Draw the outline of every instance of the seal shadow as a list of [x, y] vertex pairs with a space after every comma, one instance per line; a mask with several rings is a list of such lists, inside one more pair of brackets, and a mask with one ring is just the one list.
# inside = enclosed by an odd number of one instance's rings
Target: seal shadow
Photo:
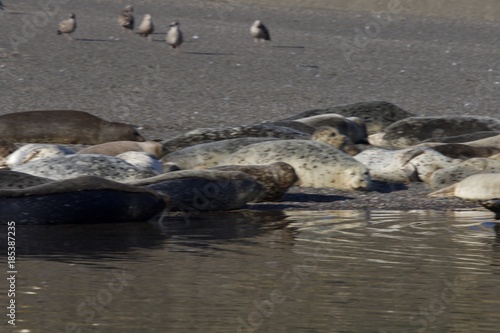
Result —
[[75, 41], [84, 42], [121, 42], [120, 40], [106, 39], [100, 39], [82, 38], [75, 38]]
[[385, 193], [389, 193], [397, 191], [407, 190], [408, 186], [402, 183], [389, 182], [385, 181], [373, 180], [369, 190], [374, 192]]
[[186, 54], [201, 55], [219, 56], [223, 56], [225, 55], [230, 56], [234, 56], [238, 54], [232, 53], [226, 53], [208, 52], [182, 52]]

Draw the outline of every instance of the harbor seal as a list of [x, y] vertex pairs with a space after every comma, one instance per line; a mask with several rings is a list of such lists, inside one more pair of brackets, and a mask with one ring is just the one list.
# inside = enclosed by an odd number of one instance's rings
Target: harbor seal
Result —
[[360, 151], [357, 147], [353, 142], [349, 136], [343, 134], [336, 128], [328, 126], [318, 127], [311, 137], [312, 140], [326, 143], [352, 156], [357, 155]]
[[460, 135], [455, 136], [439, 137], [435, 137], [422, 141], [425, 143], [429, 142], [438, 143], [462, 143], [479, 140], [487, 138], [494, 136], [499, 135], [500, 133], [499, 131], [479, 131], [481, 132], [468, 133]]
[[419, 144], [427, 139], [438, 136], [449, 136], [458, 135], [480, 131], [495, 131], [500, 130], [500, 120], [488, 117], [472, 116], [435, 116], [433, 117], [412, 117], [404, 119], [394, 123], [383, 130], [382, 132], [370, 135], [369, 140], [370, 144], [377, 146], [389, 146], [403, 148]]
[[77, 152], [77, 154], [100, 154], [104, 155], [115, 156], [125, 152], [131, 151], [144, 152], [148, 153], [157, 158], [162, 158], [165, 154], [162, 144], [158, 142], [154, 141], [137, 142], [133, 141], [113, 141], [87, 147]]
[[458, 197], [469, 200], [488, 200], [494, 198], [500, 198], [500, 173], [486, 173], [482, 174], [475, 174], [464, 179], [459, 182], [439, 190], [430, 193], [429, 196], [434, 197]]
[[47, 178], [39, 177], [19, 172], [8, 170], [2, 170], [0, 173], [0, 189], [21, 189], [33, 186], [54, 182], [54, 180]]
[[366, 102], [361, 102], [350, 104], [334, 106], [328, 108], [305, 111], [284, 120], [294, 120], [307, 117], [331, 113], [339, 114], [348, 117], [359, 117], [363, 119], [366, 125], [368, 134], [373, 134], [381, 131], [386, 127], [395, 122], [415, 115], [406, 111], [391, 103], [383, 101], [370, 101]]
[[22, 172], [40, 177], [44, 177], [56, 180], [62, 180], [85, 175], [91, 175], [120, 182], [150, 177], [158, 174], [153, 170], [144, 170], [144, 168], [133, 165], [120, 158], [110, 156], [94, 154], [74, 154], [46, 159], [38, 160], [12, 168], [13, 171]]
[[487, 158], [472, 158], [455, 165], [454, 165], [435, 171], [426, 182], [430, 189], [434, 191], [451, 185], [460, 181], [474, 174], [487, 173], [500, 173], [500, 161]]
[[6, 158], [6, 164], [9, 168], [13, 168], [17, 166], [37, 160], [42, 159], [68, 155], [70, 154], [74, 154], [74, 151], [66, 147], [61, 145], [51, 144], [27, 144], [22, 146], [15, 151]]
[[296, 119], [295, 122], [300, 122], [313, 127], [317, 128], [327, 126], [335, 128], [341, 133], [351, 138], [354, 143], [368, 143], [367, 138], [367, 131], [366, 126], [364, 122], [361, 118], [357, 117], [345, 117], [341, 115], [337, 114], [323, 114], [325, 115], [320, 115], [303, 118]]
[[320, 188], [327, 187], [346, 190], [364, 190], [369, 188], [371, 181], [368, 169], [362, 164], [343, 152], [325, 143], [308, 140], [277, 140], [250, 145], [236, 152], [227, 158], [223, 163], [225, 165], [256, 165], [268, 164], [281, 161], [288, 163], [293, 167], [299, 179], [297, 185], [308, 187], [313, 187]]
[[489, 157], [496, 154], [500, 154], [500, 147], [478, 146], [471, 146], [466, 144], [456, 143], [449, 143], [447, 144], [441, 144], [432, 146], [432, 150], [433, 149], [446, 156], [453, 158], [467, 159], [471, 158], [482, 157]]
[[160, 161], [149, 154], [145, 152], [132, 151], [128, 151], [120, 154], [116, 156], [116, 157], [121, 159], [131, 164], [136, 167], [141, 169], [147, 172], [152, 171], [160, 175], [163, 171], [163, 167]]
[[134, 222], [145, 222], [163, 210], [168, 199], [152, 190], [119, 183], [93, 176], [85, 176], [77, 178], [53, 182], [21, 189], [0, 189], [0, 223], [5, 225], [9, 221], [15, 221], [16, 225], [31, 224], [80, 224]]
[[495, 135], [497, 136], [493, 136], [486, 138], [478, 140], [470, 141], [463, 143], [471, 146], [478, 147], [482, 146], [483, 147], [495, 147], [499, 148], [500, 146], [500, 135]]
[[137, 186], [144, 186], [159, 192], [169, 197], [169, 203], [167, 210], [174, 211], [189, 212], [187, 213], [202, 211], [218, 211], [240, 209], [250, 202], [261, 196], [264, 191], [261, 185], [257, 182], [249, 175], [243, 172], [210, 170], [180, 170], [140, 180], [128, 182], [129, 184]]
[[193, 145], [217, 141], [228, 139], [250, 137], [289, 139], [309, 139], [310, 135], [290, 128], [275, 126], [264, 123], [265, 124], [245, 125], [233, 127], [207, 128], [201, 128], [193, 130], [175, 137], [169, 140], [161, 141], [167, 153], [173, 152]]
[[299, 180], [292, 166], [284, 162], [276, 162], [268, 165], [230, 165], [213, 167], [209, 170], [232, 171], [239, 171], [250, 175], [260, 184], [261, 184], [264, 190], [253, 202], [277, 201], [282, 198], [289, 188]]
[[11, 113], [0, 116], [0, 138], [14, 142], [35, 143], [85, 144], [92, 145], [112, 141], [128, 140], [133, 141], [146, 141], [132, 125], [116, 122], [109, 122], [86, 112], [71, 110], [44, 110], [42, 111], [28, 111]]

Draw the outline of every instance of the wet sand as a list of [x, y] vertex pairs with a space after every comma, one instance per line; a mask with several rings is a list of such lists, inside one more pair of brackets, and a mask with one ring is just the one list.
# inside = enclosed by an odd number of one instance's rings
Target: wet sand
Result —
[[[112, 121], [121, 121], [141, 126], [141, 132], [147, 139], [167, 139], [194, 128], [247, 124], [281, 119], [306, 110], [362, 101], [386, 100], [418, 115], [472, 115], [498, 116], [500, 93], [498, 58], [500, 51], [498, 4], [485, 0], [469, 6], [462, 1], [448, 11], [444, 5], [415, 5], [413, 1], [350, 2], [346, 6], [344, 1], [276, 2], [274, 7], [236, 1], [113, 1], [109, 0], [69, 1], [57, 8], [42, 8], [37, 0], [2, 1], [5, 7], [0, 13], [0, 99], [2, 103], [0, 114], [34, 109], [73, 109], [87, 111]], [[425, 196], [429, 191], [423, 183], [401, 186], [378, 186], [379, 191], [356, 193], [322, 189], [292, 189], [283, 202], [257, 206], [264, 208], [281, 207], [289, 209], [340, 209], [363, 208], [394, 209], [448, 209], [464, 207], [479, 207], [477, 203], [454, 199], [430, 199]], [[145, 13], [152, 14], [156, 28], [152, 43], [142, 39], [138, 35], [120, 31], [116, 21], [120, 10], [128, 3], [134, 4], [137, 27]], [[173, 21], [180, 21], [185, 41], [179, 50], [169, 49], [164, 40], [168, 24]], [[78, 25], [73, 42], [55, 34], [58, 22], [67, 17], [71, 11], [76, 14]], [[255, 44], [249, 34], [250, 24], [258, 18], [271, 30], [272, 43]]]

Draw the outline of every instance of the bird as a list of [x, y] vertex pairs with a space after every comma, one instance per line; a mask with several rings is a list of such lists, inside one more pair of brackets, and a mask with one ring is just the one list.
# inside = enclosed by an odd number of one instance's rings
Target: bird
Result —
[[134, 21], [133, 10], [133, 6], [129, 5], [127, 5], [121, 12], [119, 17], [118, 20], [119, 25], [123, 28], [129, 30], [129, 31], [134, 29]]
[[250, 29], [250, 32], [255, 42], [259, 41], [259, 40], [263, 41], [265, 40], [269, 41], [271, 40], [269, 31], [265, 25], [259, 20], [256, 20], [253, 24]]
[[154, 31], [154, 26], [151, 15], [149, 14], [145, 14], [143, 20], [140, 25], [139, 28], [139, 33], [141, 37], [146, 37], [150, 40], [152, 40], [148, 36], [152, 34]]
[[168, 26], [170, 27], [168, 31], [165, 39], [168, 45], [175, 49], [181, 45], [183, 41], [183, 35], [179, 27], [180, 24], [177, 22], [173, 22]]
[[73, 13], [71, 13], [69, 18], [60, 22], [59, 27], [57, 31], [57, 35], [66, 34], [70, 40], [74, 39], [69, 35], [75, 31], [77, 25], [76, 22], [76, 15]]

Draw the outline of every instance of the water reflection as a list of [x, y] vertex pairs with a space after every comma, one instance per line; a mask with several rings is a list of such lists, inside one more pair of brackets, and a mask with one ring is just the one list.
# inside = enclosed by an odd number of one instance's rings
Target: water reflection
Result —
[[[18, 274], [16, 301], [18, 306], [18, 331], [33, 332], [287, 332], [497, 332], [500, 316], [496, 311], [500, 257], [497, 227], [489, 211], [461, 211], [447, 212], [425, 211], [251, 211], [245, 211], [165, 217], [151, 223], [80, 226], [50, 226], [44, 229], [37, 226], [19, 230]], [[5, 304], [6, 295], [0, 295], [0, 303]]]

